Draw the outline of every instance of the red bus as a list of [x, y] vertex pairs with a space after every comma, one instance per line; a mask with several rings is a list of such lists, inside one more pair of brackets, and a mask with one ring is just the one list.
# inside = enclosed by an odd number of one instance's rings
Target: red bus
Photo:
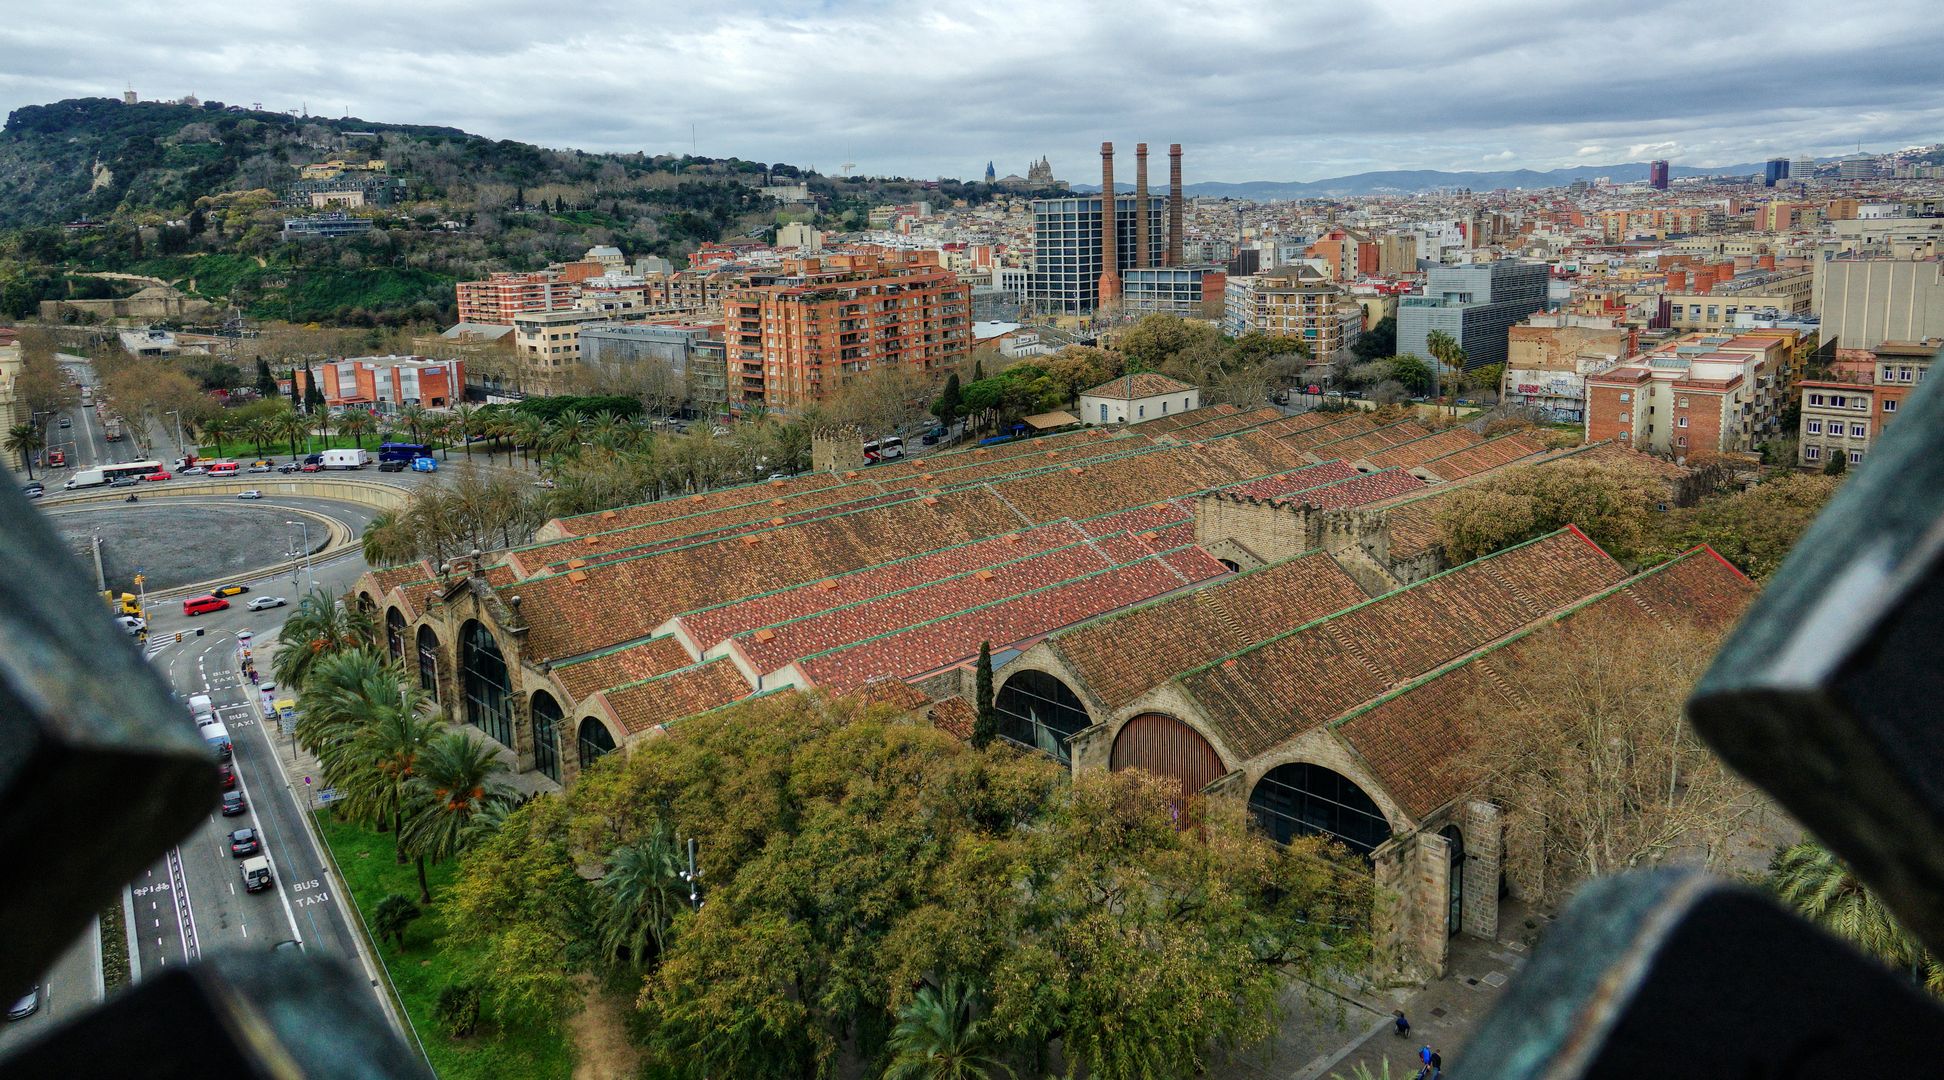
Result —
[[236, 476], [240, 470], [240, 464], [235, 461], [221, 461], [209, 465], [207, 475], [213, 477]]

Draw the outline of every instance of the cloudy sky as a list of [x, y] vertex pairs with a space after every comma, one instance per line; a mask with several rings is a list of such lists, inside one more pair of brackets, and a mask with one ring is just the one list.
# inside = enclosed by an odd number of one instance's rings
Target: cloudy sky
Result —
[[1545, 2], [1538, 0], [1249, 0], [1245, 3], [863, 0], [667, 3], [356, 0], [300, 5], [268, 0], [15, 0], [0, 31], [0, 108], [135, 89], [144, 99], [184, 96], [397, 122], [437, 124], [556, 147], [698, 153], [911, 176], [978, 176], [989, 158], [1006, 174], [1045, 153], [1063, 179], [1096, 179], [1098, 142], [1186, 144], [1188, 180], [1306, 180], [1382, 168], [1491, 169], [1613, 163], [1659, 157], [1696, 167], [1944, 141], [1944, 22], [1936, 0], [1882, 0], [1852, 5], [1784, 0]]

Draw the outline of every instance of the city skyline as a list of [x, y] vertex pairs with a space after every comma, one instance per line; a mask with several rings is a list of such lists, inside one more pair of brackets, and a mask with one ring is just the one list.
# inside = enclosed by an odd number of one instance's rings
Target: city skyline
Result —
[[1189, 182], [1306, 181], [1382, 169], [1535, 170], [1663, 158], [1696, 167], [1932, 143], [1944, 132], [1944, 103], [1928, 68], [1944, 37], [1925, 4], [1904, 0], [1880, 6], [1870, 19], [1831, 24], [1809, 3], [1733, 4], [1709, 12], [1709, 33], [1673, 33], [1694, 9], [1655, 3], [1621, 12], [1584, 3], [1565, 8], [1513, 0], [1456, 11], [1400, 0], [1349, 5], [1335, 21], [1265, 8], [1184, 11], [1161, 5], [1125, 5], [1112, 21], [1006, 2], [969, 10], [863, 1], [763, 8], [730, 4], [658, 17], [652, 33], [628, 26], [636, 12], [616, 4], [587, 7], [566, 34], [551, 13], [489, 2], [468, 8], [468, 17], [372, 4], [281, 13], [207, 0], [165, 12], [137, 6], [77, 27], [49, 6], [0, 30], [10, 62], [0, 81], [4, 108], [134, 89], [145, 99], [199, 98], [387, 122], [437, 125], [558, 148], [730, 156], [878, 175], [979, 177], [989, 159], [1003, 176], [1046, 154], [1062, 179], [1089, 181], [1099, 140], [1185, 142], [1193, 154]]

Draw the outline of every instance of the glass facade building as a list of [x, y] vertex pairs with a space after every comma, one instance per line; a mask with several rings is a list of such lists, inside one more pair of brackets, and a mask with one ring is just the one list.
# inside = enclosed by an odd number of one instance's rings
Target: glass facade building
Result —
[[[1027, 301], [1035, 310], [1050, 313], [1087, 314], [1098, 306], [1098, 282], [1102, 271], [1101, 254], [1103, 198], [1098, 195], [1034, 201], [1034, 267], [1028, 279]], [[1138, 265], [1135, 241], [1137, 212], [1136, 197], [1130, 194], [1114, 197], [1117, 232], [1117, 269], [1123, 273]], [[1146, 211], [1149, 217], [1150, 262], [1159, 264], [1165, 245], [1166, 227], [1164, 198], [1149, 195]]]
[[1510, 328], [1547, 305], [1549, 271], [1546, 265], [1505, 260], [1467, 266], [1435, 267], [1429, 270], [1424, 294], [1401, 298], [1397, 318], [1397, 353], [1432, 360], [1427, 344], [1429, 334], [1440, 329], [1454, 338], [1465, 352], [1464, 366], [1468, 369], [1506, 361]]

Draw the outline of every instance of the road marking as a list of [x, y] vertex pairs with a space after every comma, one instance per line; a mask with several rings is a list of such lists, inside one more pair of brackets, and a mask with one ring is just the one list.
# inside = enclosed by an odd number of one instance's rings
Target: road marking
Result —
[[[260, 853], [271, 866], [273, 887], [285, 910], [288, 922], [295, 938], [301, 945], [303, 937], [296, 921], [293, 909], [286, 891], [286, 885], [283, 875], [270, 851], [270, 843], [260, 843]], [[237, 782], [244, 795], [250, 818], [257, 831], [257, 836], [269, 839], [256, 810], [256, 800], [250, 796], [242, 771], [239, 766], [236, 770]], [[274, 758], [275, 751], [273, 746], [271, 752]]]
[[183, 941], [185, 959], [192, 960], [199, 958], [200, 953], [196, 935], [192, 905], [189, 900], [185, 874], [182, 865], [179, 848], [170, 848], [167, 859], [167, 866], [171, 879], [171, 890], [174, 896], [179, 928]]

